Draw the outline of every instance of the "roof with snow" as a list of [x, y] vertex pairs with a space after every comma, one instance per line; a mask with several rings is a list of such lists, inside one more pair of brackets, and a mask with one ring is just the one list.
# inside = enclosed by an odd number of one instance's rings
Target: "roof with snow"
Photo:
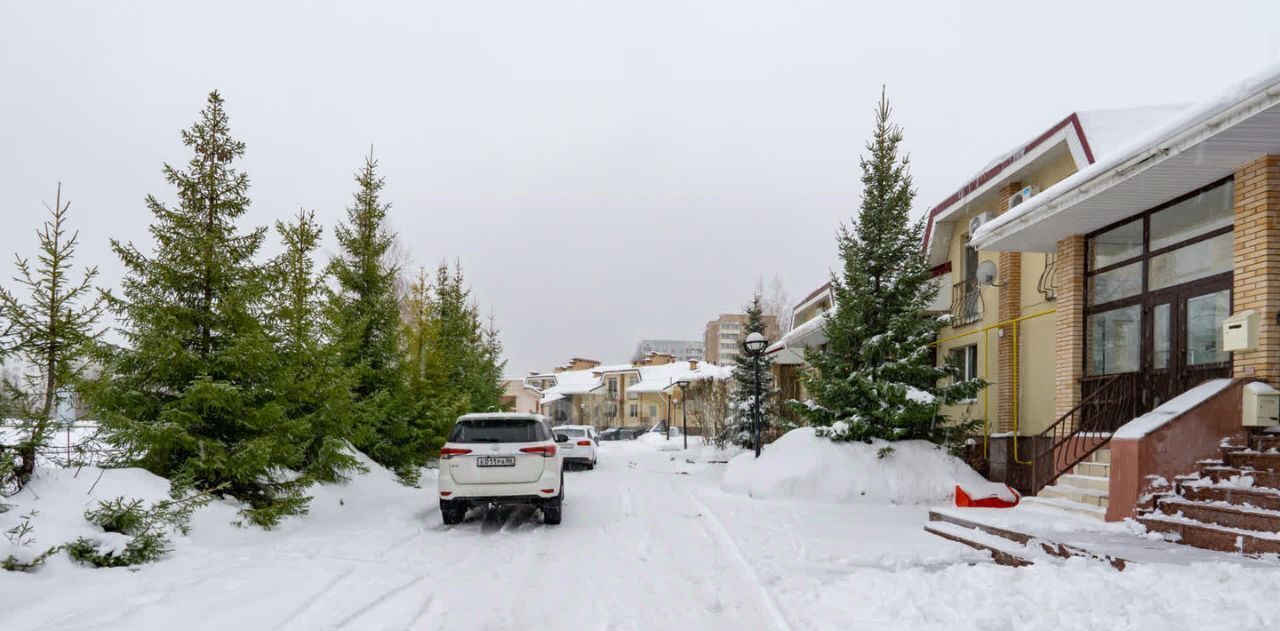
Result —
[[1049, 160], [1065, 151], [1069, 152], [1078, 172], [1091, 164], [1100, 156], [1111, 154], [1128, 141], [1172, 118], [1187, 109], [1187, 105], [1157, 105], [1128, 109], [1104, 109], [1075, 112], [1062, 119], [1031, 140], [1001, 154], [985, 165], [961, 187], [929, 211], [924, 244], [932, 266], [946, 262], [949, 242], [956, 223], [967, 215], [975, 204], [988, 203], [1003, 183], [1018, 180], [1020, 175], [1041, 167]]
[[645, 393], [668, 391], [681, 381], [699, 381], [709, 379], [727, 379], [733, 371], [731, 367], [719, 366], [703, 362], [697, 362], [697, 368], [690, 368], [690, 362], [680, 361], [672, 363], [654, 366], [640, 366], [641, 382], [626, 387], [628, 392]]
[[[696, 381], [708, 379], [727, 379], [733, 368], [713, 365], [703, 362], [677, 361], [662, 365], [640, 366], [629, 364], [604, 365], [589, 369], [532, 375], [528, 379], [554, 377], [557, 384], [544, 390], [540, 404], [545, 405], [572, 395], [590, 394], [603, 388], [606, 375], [626, 373], [639, 374], [640, 381], [626, 388], [628, 392], [660, 392], [668, 390], [680, 381]], [[696, 369], [690, 366], [696, 363]]]
[[1229, 176], [1242, 166], [1263, 155], [1280, 153], [1280, 63], [1233, 85], [1133, 137], [1129, 141], [1023, 203], [982, 226], [972, 237], [981, 249], [1009, 251], [1052, 251], [1060, 238], [1077, 234], [1085, 234]]
[[796, 326], [766, 349], [766, 353], [775, 355], [775, 363], [790, 364], [798, 364], [803, 363], [803, 353], [805, 348], [819, 345], [826, 342], [826, 338], [824, 325], [828, 311]]

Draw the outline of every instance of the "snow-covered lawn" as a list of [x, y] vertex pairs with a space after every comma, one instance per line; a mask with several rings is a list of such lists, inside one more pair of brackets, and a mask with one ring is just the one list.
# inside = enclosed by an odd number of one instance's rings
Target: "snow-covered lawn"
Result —
[[[196, 514], [190, 536], [175, 538], [176, 551], [166, 559], [137, 569], [87, 569], [60, 555], [35, 574], [0, 573], [0, 629], [437, 629], [1029, 629], [1134, 629], [1273, 628], [1280, 623], [1280, 572], [1229, 563], [1133, 567], [1124, 572], [1082, 560], [1017, 569], [996, 566], [983, 554], [923, 532], [928, 507], [867, 501], [833, 502], [793, 498], [759, 499], [720, 488], [726, 465], [687, 461], [685, 452], [649, 440], [602, 444], [596, 471], [568, 473], [564, 524], [548, 528], [527, 508], [472, 514], [460, 527], [442, 527], [431, 478], [419, 489], [401, 487], [379, 469], [346, 485], [317, 490], [310, 514], [271, 532], [234, 528], [234, 507], [216, 503]], [[85, 470], [48, 470], [0, 521], [0, 530], [12, 527], [20, 514], [39, 507], [35, 536], [41, 544], [93, 530], [88, 524], [71, 526], [88, 503], [118, 495], [163, 496], [164, 483], [138, 471]], [[695, 448], [693, 460], [719, 460], [725, 455]]]

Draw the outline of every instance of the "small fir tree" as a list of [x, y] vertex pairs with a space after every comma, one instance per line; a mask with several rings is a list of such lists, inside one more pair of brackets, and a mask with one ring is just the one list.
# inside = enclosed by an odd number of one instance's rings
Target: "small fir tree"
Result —
[[425, 446], [431, 439], [413, 417], [404, 392], [405, 379], [400, 338], [400, 307], [397, 286], [398, 267], [390, 261], [395, 238], [387, 226], [388, 205], [380, 199], [385, 180], [377, 174], [377, 164], [371, 153], [355, 177], [358, 186], [353, 203], [347, 210], [347, 222], [338, 225], [335, 231], [340, 251], [329, 263], [328, 272], [333, 280], [328, 302], [329, 323], [340, 365], [349, 372], [358, 421], [353, 437], [355, 446], [376, 462], [394, 471], [406, 482], [416, 482], [419, 469], [426, 459]]
[[745, 312], [747, 319], [738, 343], [738, 352], [735, 356], [731, 391], [730, 418], [727, 424], [728, 438], [734, 444], [744, 447], [753, 448], [755, 439], [755, 418], [759, 415], [761, 440], [778, 422], [775, 388], [771, 368], [773, 364], [773, 357], [763, 352], [758, 360], [759, 390], [759, 410], [756, 406], [756, 360], [745, 347], [746, 337], [752, 333], [765, 334], [767, 328], [764, 313], [761, 294], [756, 293], [746, 307]]
[[[28, 259], [17, 257], [15, 282], [26, 290], [23, 298], [0, 287], [0, 320], [7, 321], [12, 340], [12, 348], [27, 370], [19, 382], [5, 381], [4, 388], [10, 414], [18, 420], [17, 471], [8, 473], [17, 481], [9, 490], [19, 490], [34, 472], [37, 454], [56, 428], [59, 403], [67, 403], [89, 364], [88, 360], [94, 343], [101, 333], [96, 324], [105, 307], [105, 297], [96, 293], [92, 283], [97, 274], [96, 266], [86, 269], [77, 281], [73, 276], [72, 262], [76, 251], [78, 232], [68, 233], [66, 222], [70, 202], [63, 203], [59, 184], [49, 220], [37, 231], [40, 252], [34, 264]], [[0, 479], [7, 473], [0, 471]]]
[[279, 221], [275, 225], [285, 249], [274, 262], [268, 312], [271, 331], [276, 341], [281, 366], [278, 392], [287, 417], [305, 424], [302, 449], [303, 471], [313, 479], [325, 482], [341, 481], [348, 472], [361, 468], [351, 451], [354, 411], [348, 372], [340, 368], [334, 346], [326, 337], [324, 313], [324, 285], [315, 270], [314, 254], [319, 245], [322, 232], [311, 211], [300, 211], [290, 223]]
[[248, 208], [249, 177], [234, 166], [245, 145], [232, 137], [222, 97], [214, 91], [191, 129], [182, 132], [182, 142], [194, 152], [184, 169], [164, 165], [166, 180], [176, 188], [177, 205], [168, 205], [149, 195], [146, 202], [154, 217], [150, 229], [155, 245], [150, 254], [113, 239], [113, 248], [124, 264], [123, 296], [112, 301], [126, 346], [103, 352], [104, 374], [94, 387], [91, 399], [109, 442], [122, 449], [130, 461], [172, 481], [175, 493], [191, 488], [229, 494], [249, 505], [244, 514], [249, 521], [269, 528], [284, 516], [305, 512], [308, 500], [297, 477], [286, 473], [301, 466], [302, 427], [288, 417], [279, 396], [281, 362], [264, 323], [267, 271], [254, 261], [265, 234], [265, 227], [241, 232], [236, 224]]
[[931, 345], [942, 323], [923, 311], [937, 291], [929, 282], [931, 275], [921, 248], [923, 221], [911, 222], [910, 211], [914, 195], [907, 157], [899, 157], [902, 130], [890, 121], [891, 107], [883, 94], [876, 112], [876, 131], [866, 147], [870, 155], [861, 159], [863, 191], [861, 207], [852, 229], [842, 226], [837, 237], [842, 268], [831, 277], [836, 308], [825, 317], [826, 345], [806, 352], [810, 368], [804, 381], [813, 399], [800, 409], [812, 424], [826, 427], [832, 439], [869, 441], [874, 438], [890, 440], [924, 439], [955, 448], [974, 428], [975, 420], [944, 418], [938, 414], [939, 405], [972, 398], [985, 384], [978, 380], [954, 382], [958, 373], [954, 366], [935, 367]]

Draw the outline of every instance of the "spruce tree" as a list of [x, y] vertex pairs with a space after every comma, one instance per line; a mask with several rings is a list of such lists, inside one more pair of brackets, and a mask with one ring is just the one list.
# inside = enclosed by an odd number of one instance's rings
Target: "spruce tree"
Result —
[[128, 460], [172, 481], [175, 492], [192, 488], [230, 494], [249, 506], [243, 513], [249, 521], [269, 528], [283, 516], [305, 512], [308, 501], [297, 478], [283, 473], [301, 465], [301, 427], [289, 419], [278, 397], [281, 364], [264, 321], [267, 270], [254, 261], [265, 234], [265, 227], [241, 232], [236, 225], [248, 208], [249, 177], [234, 166], [246, 147], [232, 137], [222, 97], [212, 91], [198, 120], [180, 135], [193, 154], [183, 169], [164, 165], [165, 179], [176, 188], [177, 204], [169, 205], [150, 195], [145, 201], [154, 218], [149, 230], [155, 243], [149, 255], [131, 243], [111, 242], [124, 265], [123, 296], [112, 301], [125, 345], [103, 353], [104, 373], [90, 397], [110, 442], [123, 450]]
[[17, 472], [0, 471], [0, 479], [16, 473], [14, 490], [18, 490], [33, 473], [38, 452], [49, 439], [57, 424], [57, 409], [60, 402], [66, 402], [87, 368], [92, 346], [101, 333], [96, 324], [105, 307], [104, 296], [96, 293], [92, 283], [98, 272], [96, 267], [87, 268], [78, 280], [72, 277], [72, 262], [77, 247], [78, 232], [68, 233], [66, 222], [70, 202], [63, 203], [59, 183], [50, 219], [37, 231], [40, 252], [34, 264], [28, 259], [17, 257], [15, 282], [26, 290], [23, 298], [0, 287], [0, 321], [4, 321], [13, 345], [9, 350], [16, 353], [26, 369], [21, 382], [4, 382], [4, 393], [9, 415], [18, 419]]
[[394, 471], [406, 482], [415, 482], [421, 465], [427, 460], [426, 446], [432, 438], [413, 417], [404, 392], [405, 379], [400, 338], [400, 307], [397, 286], [398, 267], [389, 260], [395, 239], [387, 224], [389, 205], [380, 199], [385, 180], [377, 174], [377, 164], [371, 153], [355, 177], [358, 187], [352, 204], [347, 210], [347, 221], [338, 225], [335, 231], [340, 251], [329, 263], [328, 272], [333, 281], [328, 303], [329, 320], [340, 366], [350, 372], [353, 399], [357, 405], [354, 444], [374, 461]]
[[957, 372], [953, 366], [935, 367], [930, 345], [943, 323], [923, 312], [936, 293], [921, 245], [923, 222], [909, 219], [914, 193], [907, 157], [898, 155], [903, 136], [900, 128], [890, 122], [891, 107], [883, 93], [876, 114], [875, 132], [866, 147], [870, 155], [861, 159], [863, 189], [861, 207], [852, 229], [842, 225], [837, 236], [842, 268], [831, 277], [836, 306], [823, 324], [828, 341], [822, 348], [807, 350], [806, 385], [813, 399], [800, 410], [812, 424], [827, 427], [825, 433], [835, 440], [923, 439], [954, 447], [973, 430], [975, 420], [941, 418], [938, 405], [972, 398], [984, 384], [978, 380], [954, 383]]
[[315, 269], [314, 254], [319, 246], [322, 230], [315, 220], [313, 212], [301, 211], [291, 222], [276, 221], [276, 228], [284, 243], [284, 250], [274, 262], [268, 312], [271, 331], [276, 341], [281, 366], [278, 392], [287, 418], [303, 423], [303, 470], [310, 478], [325, 482], [341, 481], [347, 472], [359, 469], [360, 465], [352, 454], [350, 441], [353, 434], [354, 410], [347, 370], [341, 370], [334, 345], [327, 338], [324, 314], [324, 284]]
[[498, 339], [496, 328], [491, 325], [486, 328], [465, 284], [460, 263], [455, 263], [453, 271], [443, 264], [438, 268], [435, 287], [438, 323], [437, 349], [445, 365], [445, 377], [449, 391], [463, 393], [467, 410], [477, 412], [501, 410], [501, 398], [503, 393], [502, 374], [505, 363], [501, 359], [501, 345]]
[[760, 430], [762, 438], [769, 429], [777, 425], [778, 419], [775, 389], [771, 369], [773, 362], [772, 356], [762, 353], [759, 359], [759, 376], [760, 406], [756, 409], [756, 361], [745, 347], [746, 336], [754, 332], [765, 334], [766, 326], [761, 294], [756, 293], [745, 309], [747, 319], [742, 334], [739, 339], [730, 392], [730, 417], [727, 427], [728, 438], [734, 444], [744, 447], [754, 447], [754, 422], [758, 411], [761, 425]]
[[409, 286], [403, 309], [403, 334], [407, 375], [407, 394], [415, 419], [433, 434], [430, 446], [431, 451], [438, 450], [457, 416], [467, 412], [468, 398], [460, 389], [451, 386], [447, 375], [450, 368], [445, 345], [441, 344], [441, 322], [439, 316], [439, 303], [432, 297], [432, 286], [425, 271], [421, 269]]

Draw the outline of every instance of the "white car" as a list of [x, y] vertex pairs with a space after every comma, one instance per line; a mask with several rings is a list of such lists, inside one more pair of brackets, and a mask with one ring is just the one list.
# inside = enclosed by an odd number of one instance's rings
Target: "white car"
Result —
[[507, 413], [482, 413], [464, 415], [458, 419], [445, 445], [441, 448], [438, 487], [442, 517], [446, 526], [462, 522], [468, 508], [504, 504], [528, 504], [540, 508], [545, 524], [553, 525], [561, 523], [563, 495], [563, 456], [559, 447], [563, 442], [553, 435], [548, 421], [542, 415]]
[[597, 461], [597, 447], [599, 439], [599, 433], [593, 426], [585, 425], [562, 425], [551, 428], [554, 434], [563, 434], [567, 436], [569, 441], [560, 443], [566, 465], [580, 465], [589, 470], [594, 469]]

